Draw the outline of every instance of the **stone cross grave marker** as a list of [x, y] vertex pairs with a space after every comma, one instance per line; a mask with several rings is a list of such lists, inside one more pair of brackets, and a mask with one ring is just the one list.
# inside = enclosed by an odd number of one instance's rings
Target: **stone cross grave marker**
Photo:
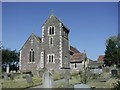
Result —
[[53, 88], [54, 86], [54, 82], [52, 74], [48, 71], [45, 71], [43, 75], [43, 88]]

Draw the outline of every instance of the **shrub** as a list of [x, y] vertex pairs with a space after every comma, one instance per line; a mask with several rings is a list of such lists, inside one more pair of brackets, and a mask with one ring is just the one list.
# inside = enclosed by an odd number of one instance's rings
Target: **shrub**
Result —
[[120, 80], [118, 80], [117, 83], [114, 84], [114, 86], [113, 90], [120, 90]]

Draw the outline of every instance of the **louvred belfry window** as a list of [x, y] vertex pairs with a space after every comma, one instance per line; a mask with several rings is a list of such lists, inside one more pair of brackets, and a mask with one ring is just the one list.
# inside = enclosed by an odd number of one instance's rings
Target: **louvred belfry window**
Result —
[[49, 32], [48, 30], [49, 34], [50, 35], [55, 35], [55, 27], [53, 26], [52, 26], [48, 27]]
[[50, 62], [54, 63], [55, 62], [54, 59], [54, 54], [48, 54], [48, 62]]

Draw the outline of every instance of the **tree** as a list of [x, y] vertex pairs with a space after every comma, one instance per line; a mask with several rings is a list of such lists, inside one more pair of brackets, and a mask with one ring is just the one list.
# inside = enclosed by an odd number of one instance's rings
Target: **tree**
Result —
[[120, 47], [118, 45], [119, 39], [118, 41], [117, 37], [113, 36], [115, 37], [110, 37], [110, 38], [106, 40], [106, 45], [105, 58], [104, 62], [106, 66], [111, 66], [115, 65], [119, 66], [120, 64]]
[[105, 43], [107, 47], [108, 44], [110, 39], [111, 40], [114, 41], [116, 44], [118, 40], [118, 37], [116, 36], [110, 36], [106, 41]]
[[18, 52], [15, 51], [17, 50], [13, 50], [13, 51], [9, 49], [2, 49], [2, 63], [10, 63], [16, 61], [20, 60], [19, 59], [19, 55]]
[[119, 80], [114, 84], [114, 88], [111, 90], [120, 90], [120, 80]]

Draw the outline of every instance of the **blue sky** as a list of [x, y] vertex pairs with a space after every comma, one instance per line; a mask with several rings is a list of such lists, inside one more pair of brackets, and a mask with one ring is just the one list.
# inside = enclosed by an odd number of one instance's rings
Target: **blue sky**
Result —
[[115, 35], [117, 35], [118, 31], [118, 8], [117, 3], [113, 2], [102, 3], [98, 2], [94, 3], [93, 2], [87, 3], [80, 2], [80, 3], [53, 3], [44, 3], [40, 2], [34, 3], [26, 2], [28, 3], [22, 3], [18, 2], [20, 3], [3, 3], [2, 6], [2, 35], [3, 45], [7, 48], [11, 48], [12, 50], [17, 49], [15, 50], [20, 50], [20, 49], [31, 34], [33, 31], [36, 35], [41, 36], [41, 28], [44, 23], [51, 13], [51, 10], [54, 10], [54, 14], [70, 29], [70, 35], [69, 33], [70, 40], [70, 44], [75, 47], [81, 52], [86, 51], [88, 58], [95, 60], [97, 59], [99, 55], [104, 54], [105, 48], [105, 42], [108, 37]]

